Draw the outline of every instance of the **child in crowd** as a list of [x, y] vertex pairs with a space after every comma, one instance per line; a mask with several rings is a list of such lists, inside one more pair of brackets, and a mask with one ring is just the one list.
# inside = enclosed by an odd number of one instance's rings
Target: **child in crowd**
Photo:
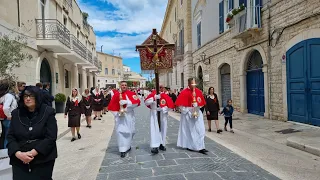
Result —
[[225, 119], [225, 123], [224, 130], [227, 131], [227, 125], [229, 121], [230, 128], [230, 132], [233, 133], [234, 133], [233, 129], [232, 128], [232, 117], [234, 109], [232, 105], [232, 100], [230, 100], [232, 99], [228, 100], [227, 105], [228, 106], [224, 107], [221, 113], [222, 114], [224, 114]]

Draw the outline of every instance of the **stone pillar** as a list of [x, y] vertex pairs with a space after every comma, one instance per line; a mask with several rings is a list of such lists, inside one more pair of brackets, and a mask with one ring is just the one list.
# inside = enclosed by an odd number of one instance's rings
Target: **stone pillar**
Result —
[[78, 79], [78, 68], [76, 64], [73, 65], [72, 73], [72, 77], [71, 81], [72, 87], [70, 88], [79, 88]]
[[89, 72], [89, 85], [90, 87], [89, 88], [93, 87], [93, 76], [92, 72]]
[[81, 87], [82, 91], [83, 91], [88, 88], [87, 85], [87, 74], [85, 69], [81, 69], [82, 73], [81, 71], [82, 77], [82, 82]]
[[242, 72], [244, 73], [240, 75], [240, 110], [242, 113], [246, 113], [248, 112], [247, 109], [247, 91], [246, 78], [246, 74], [247, 76], [246, 72]]
[[269, 112], [269, 88], [268, 83], [269, 85], [268, 71], [267, 66], [264, 66], [262, 70], [264, 75], [264, 95], [265, 99], [264, 97], [265, 103], [265, 110], [264, 117], [268, 118], [272, 118], [268, 116], [270, 115]]

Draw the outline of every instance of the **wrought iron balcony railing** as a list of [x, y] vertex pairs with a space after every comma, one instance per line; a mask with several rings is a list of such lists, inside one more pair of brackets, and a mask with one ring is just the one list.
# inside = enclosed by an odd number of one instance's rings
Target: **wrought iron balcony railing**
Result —
[[101, 71], [102, 69], [102, 62], [100, 60], [99, 63], [98, 69]]
[[248, 30], [251, 29], [256, 29], [261, 28], [261, 7], [259, 6], [255, 6], [253, 7], [248, 7], [244, 10], [234, 17], [235, 18], [234, 23], [235, 21], [234, 27], [232, 31], [232, 33], [236, 36], [239, 34], [243, 33]]
[[184, 53], [182, 48], [180, 47], [182, 46], [178, 46], [175, 48], [174, 55], [175, 58], [183, 55]]
[[37, 29], [36, 34], [37, 39], [50, 40], [57, 40], [59, 41], [66, 46], [70, 48], [70, 31], [61, 23], [58, 20], [54, 19], [36, 19], [36, 25]]
[[94, 57], [94, 64], [97, 68], [99, 65], [97, 57]]
[[93, 60], [92, 53], [88, 50], [87, 49], [88, 53], [88, 61], [91, 63], [93, 63]]
[[69, 6], [67, 7], [72, 8], [72, 0], [63, 0], [63, 4], [65, 7]]
[[79, 55], [85, 59], [87, 59], [86, 55], [87, 51], [86, 53], [87, 50], [85, 46], [73, 35], [69, 35], [71, 36], [71, 42], [72, 46], [71, 49]]

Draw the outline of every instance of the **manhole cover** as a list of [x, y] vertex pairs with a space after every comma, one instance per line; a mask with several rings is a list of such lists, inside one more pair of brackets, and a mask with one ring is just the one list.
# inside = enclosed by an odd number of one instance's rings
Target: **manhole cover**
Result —
[[289, 128], [290, 129], [286, 129], [277, 131], [274, 131], [281, 134], [289, 134], [298, 132], [302, 132], [299, 130], [297, 130]]

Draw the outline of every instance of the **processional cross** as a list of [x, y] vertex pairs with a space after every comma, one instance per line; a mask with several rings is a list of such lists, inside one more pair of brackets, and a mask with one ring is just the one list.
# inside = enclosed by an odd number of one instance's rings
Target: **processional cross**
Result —
[[[159, 74], [162, 70], [162, 72], [167, 72], [172, 70], [172, 56], [175, 46], [174, 44], [171, 44], [166, 41], [159, 36], [156, 30], [157, 29], [153, 29], [152, 34], [146, 39], [142, 45], [138, 45], [136, 46], [136, 50], [138, 50], [140, 54], [140, 61], [142, 73], [147, 73], [151, 74], [152, 72], [155, 74], [156, 86], [156, 94], [159, 94]], [[157, 114], [157, 118], [159, 126], [159, 130], [161, 131], [160, 127], [160, 113], [158, 110]], [[158, 98], [157, 103], [157, 107], [161, 106], [160, 105], [160, 101]]]

